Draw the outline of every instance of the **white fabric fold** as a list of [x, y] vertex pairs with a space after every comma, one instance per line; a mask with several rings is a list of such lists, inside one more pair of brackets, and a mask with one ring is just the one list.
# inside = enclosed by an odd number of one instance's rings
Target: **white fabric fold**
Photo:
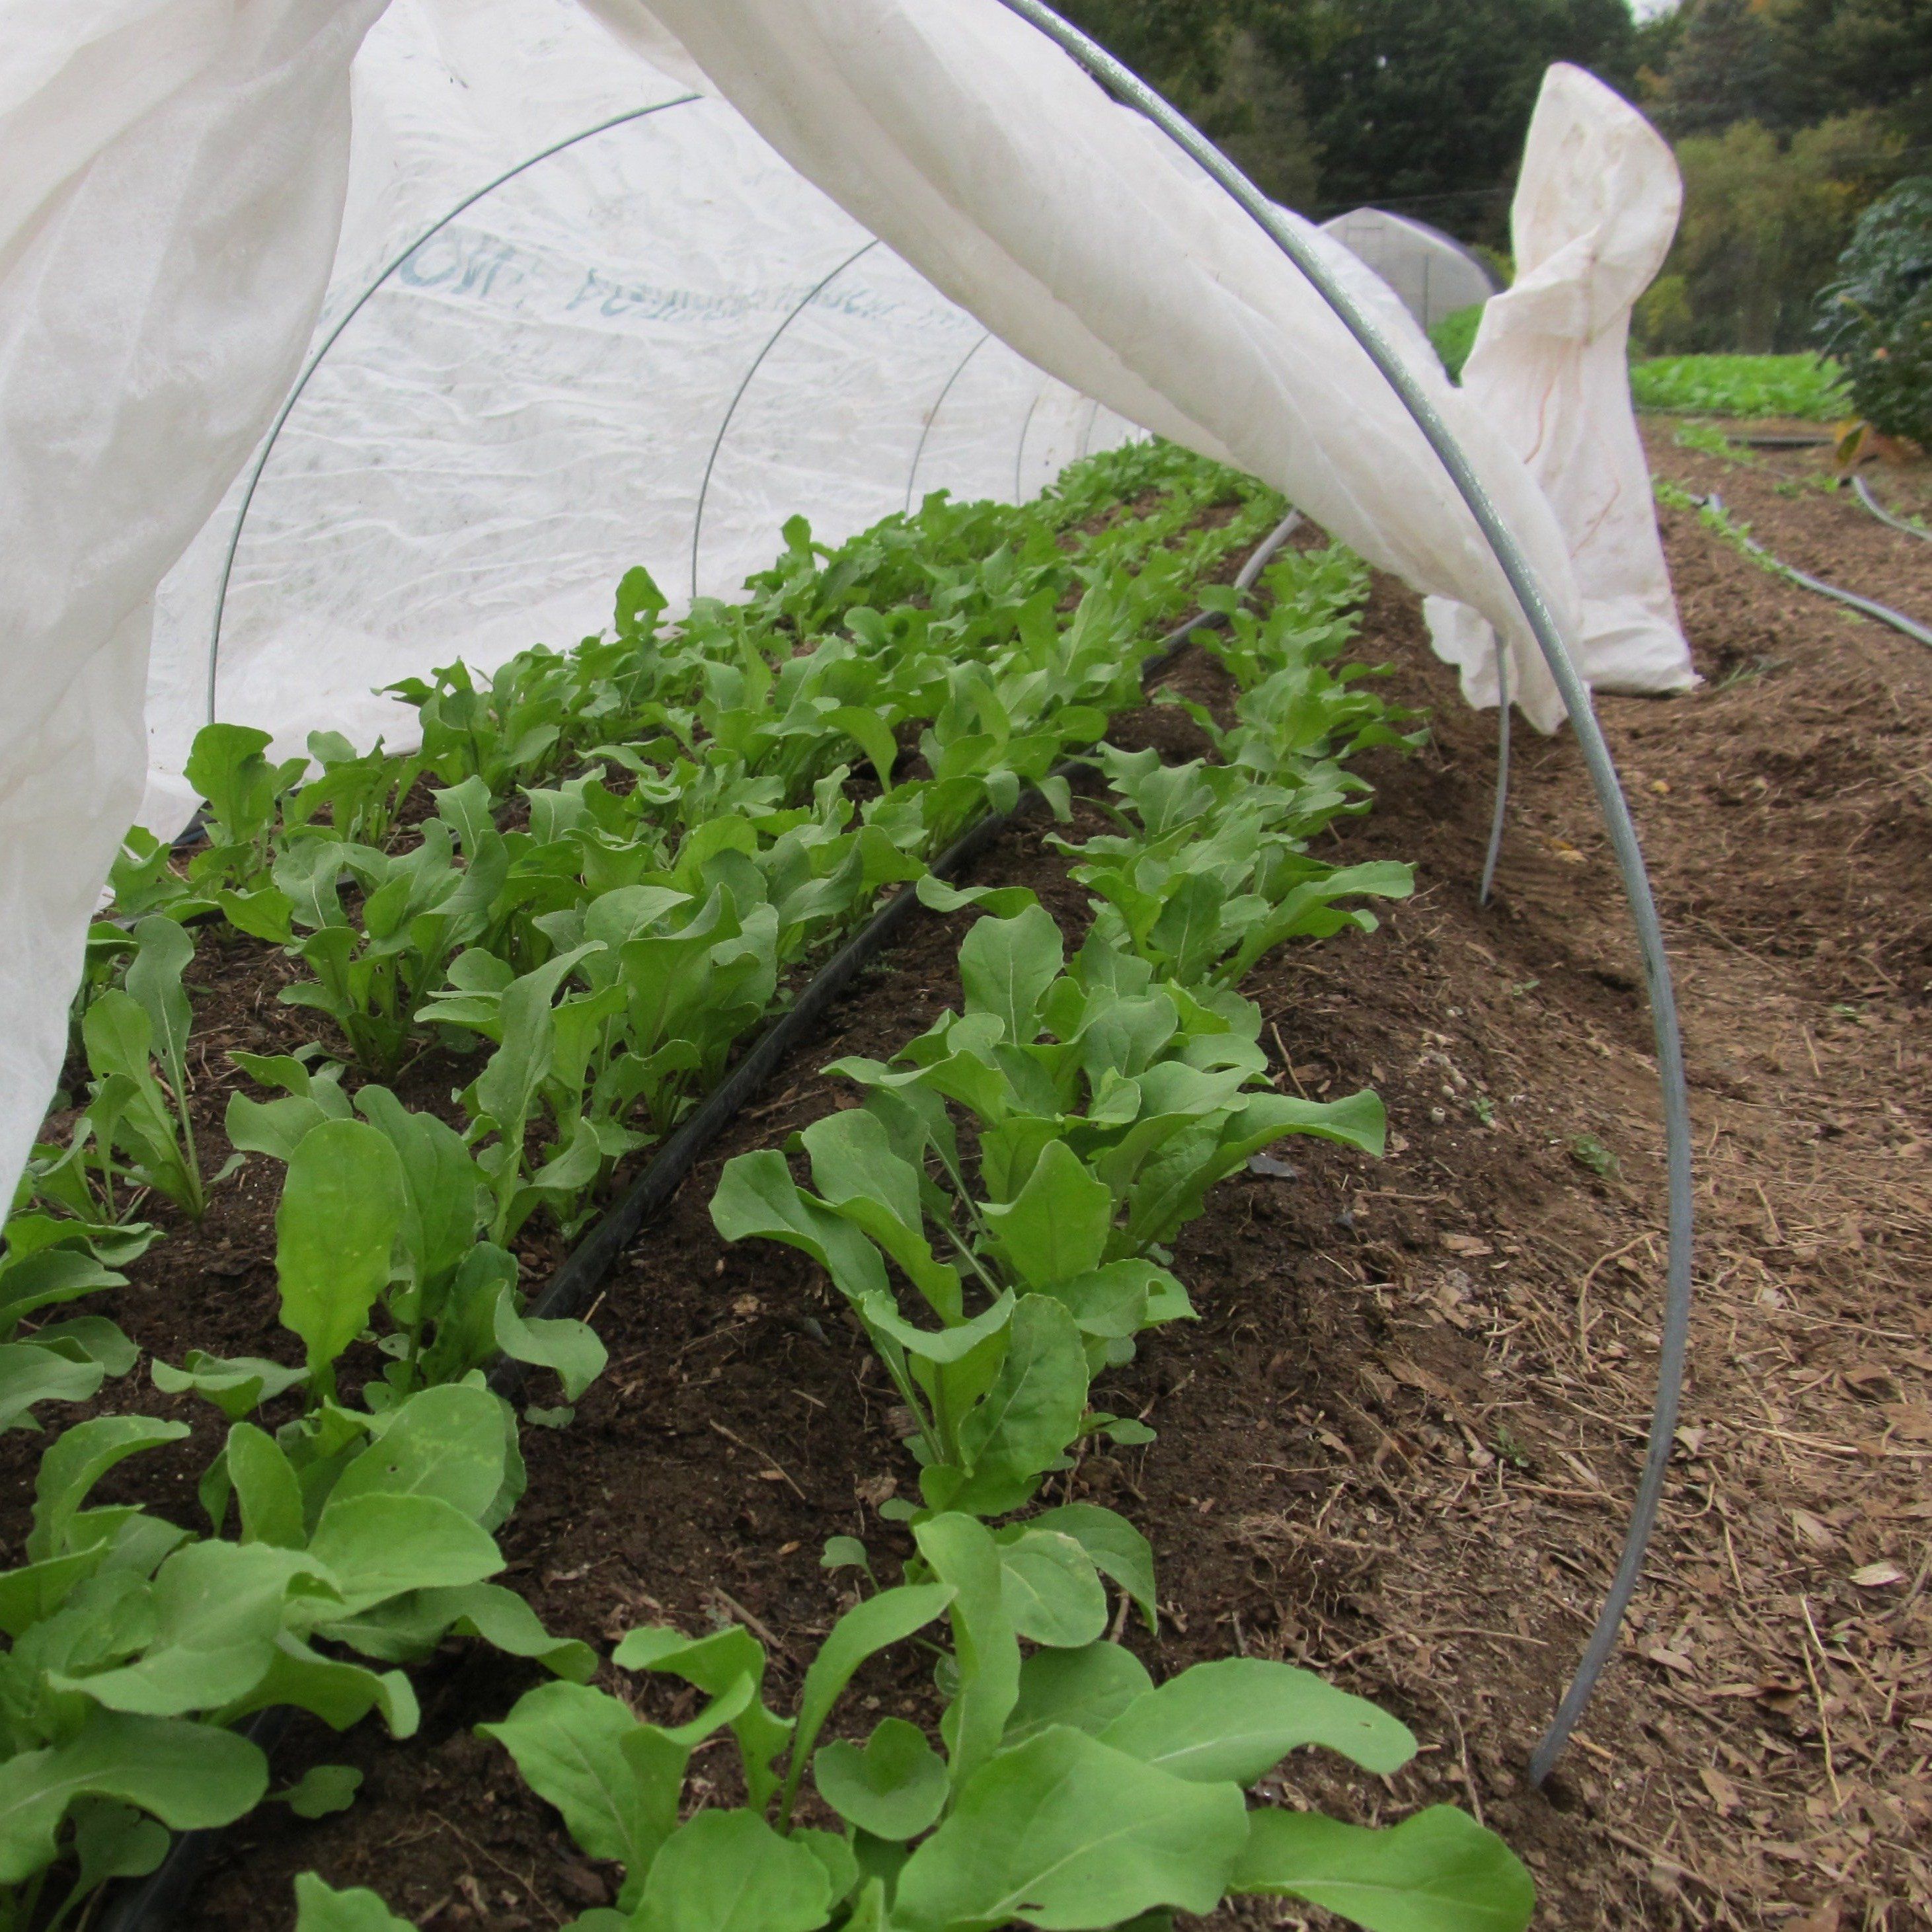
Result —
[[[1582, 70], [1559, 63], [1546, 75], [1528, 137], [1512, 218], [1517, 280], [1488, 303], [1462, 380], [1466, 396], [1506, 437], [1540, 484], [1564, 530], [1582, 604], [1578, 666], [1593, 688], [1650, 694], [1684, 688], [1696, 682], [1679, 623], [1656, 523], [1648, 466], [1635, 423], [1628, 374], [1628, 344], [1631, 309], [1662, 266], [1676, 230], [1682, 188], [1670, 148], [1636, 111]], [[1472, 702], [1496, 702], [1493, 635], [1486, 617], [1467, 608], [1432, 598], [1427, 613], [1438, 651], [1460, 667]], [[1531, 706], [1531, 715], [1548, 729], [1557, 721]]]
[[[784, 157], [943, 290], [1031, 360], [1148, 428], [1267, 478], [1331, 532], [1415, 587], [1472, 604], [1510, 640], [1515, 687], [1544, 719], [1556, 695], [1499, 565], [1422, 435], [1344, 325], [1256, 224], [1212, 184], [1175, 161], [1170, 143], [1136, 113], [1113, 102], [1069, 56], [994, 0], [599, 0], [602, 14], [628, 5], [677, 42], [711, 82]], [[1540, 578], [1561, 628], [1574, 636], [1580, 614], [1567, 546], [1552, 512], [1514, 450], [1448, 382], [1431, 352], [1403, 347]], [[1346, 253], [1300, 224], [1316, 246]]]
[[340, 218], [348, 160], [350, 63], [383, 0], [92, 0], [51, 9], [41, 0], [0, 4], [0, 1183], [10, 1193], [59, 1072], [86, 928], [100, 886], [142, 792], [144, 686], [156, 585], [208, 516], [290, 384], [322, 296]]

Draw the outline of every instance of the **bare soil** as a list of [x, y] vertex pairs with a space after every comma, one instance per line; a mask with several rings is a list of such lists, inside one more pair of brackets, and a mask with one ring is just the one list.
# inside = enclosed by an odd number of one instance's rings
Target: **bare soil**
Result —
[[[1519, 1847], [1539, 1880], [1541, 1926], [1895, 1932], [1932, 1925], [1932, 1194], [1926, 1012], [1932, 987], [1932, 656], [1753, 566], [1686, 514], [1666, 512], [1664, 534], [1703, 686], [1677, 700], [1602, 703], [1655, 879], [1682, 1005], [1698, 1143], [1698, 1298], [1685, 1415], [1648, 1580], [1622, 1648], [1556, 1780], [1532, 1792], [1522, 1770], [1580, 1650], [1617, 1554], [1652, 1400], [1663, 1264], [1661, 1150], [1649, 1024], [1615, 874], [1572, 739], [1524, 742], [1497, 897], [1477, 905], [1495, 721], [1468, 712], [1426, 646], [1414, 598], [1378, 580], [1364, 655], [1394, 662], [1393, 695], [1432, 710], [1434, 740], [1416, 758], [1371, 760], [1377, 808], [1342, 829], [1337, 851], [1416, 861], [1419, 891], [1375, 933], [1273, 957], [1252, 980], [1282, 1084], [1315, 1096], [1378, 1087], [1395, 1130], [1386, 1161], [1289, 1145], [1293, 1175], [1245, 1175], [1186, 1236], [1177, 1261], [1202, 1319], [1154, 1339], [1106, 1394], [1159, 1430], [1150, 1448], [1088, 1456], [1065, 1489], [1130, 1513], [1162, 1558], [1162, 1631], [1134, 1640], [1160, 1671], [1235, 1651], [1302, 1661], [1398, 1712], [1423, 1740], [1417, 1766], [1383, 1786], [1293, 1760], [1280, 1791], [1366, 1821], [1443, 1798], [1471, 1807]], [[842, 1052], [888, 1053], [956, 998], [958, 922], [928, 920], [854, 993], [610, 1276], [594, 1316], [613, 1360], [567, 1432], [530, 1431], [530, 1495], [504, 1535], [512, 1574], [554, 1628], [604, 1644], [638, 1622], [748, 1621], [770, 1645], [780, 1701], [842, 1603], [817, 1552], [832, 1533], [902, 1549], [877, 1508], [910, 1474], [882, 1377], [802, 1256], [718, 1242], [705, 1208], [724, 1159], [782, 1139], [841, 1097], [816, 1070]], [[294, 1872], [372, 1885], [425, 1928], [556, 1927], [613, 1890], [472, 1725], [502, 1714], [530, 1680], [489, 1654], [453, 1653], [427, 1672], [418, 1738], [298, 1733], [289, 1762], [346, 1759], [368, 1776], [352, 1811], [311, 1824], [268, 1810], [230, 1840], [184, 1922], [215, 1932], [286, 1928]], [[1932, 548], [1816, 489], [1820, 454], [1780, 452], [1745, 468], [1685, 451], [1649, 424], [1655, 466], [1726, 502], [1787, 560], [1932, 621]], [[213, 1224], [231, 1259], [198, 1294], [180, 1263], [124, 1316], [144, 1342], [259, 1348], [272, 1285], [259, 1232]], [[1082, 900], [1031, 826], [982, 860], [979, 878], [1029, 883], [1075, 933]], [[862, 1678], [850, 1720], [930, 1708], [916, 1665], [887, 1660]], [[1328, 1924], [1297, 1908], [1245, 1905], [1216, 1925]], [[1932, 506], [1924, 469], [1876, 478], [1888, 503]], [[1184, 756], [1185, 721], [1155, 710], [1132, 728]], [[1208, 702], [1224, 694], [1198, 658], [1179, 681]], [[662, 1691], [628, 1685], [654, 1714], [678, 1714]]]

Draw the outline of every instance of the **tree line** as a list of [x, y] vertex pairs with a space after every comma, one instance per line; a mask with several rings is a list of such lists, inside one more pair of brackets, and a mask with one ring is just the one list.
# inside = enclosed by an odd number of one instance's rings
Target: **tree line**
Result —
[[1639, 334], [1658, 352], [1803, 346], [1816, 290], [1828, 278], [1858, 213], [1904, 175], [1932, 172], [1932, 0], [1690, 0], [1640, 22], [1625, 0], [1068, 0], [1069, 15], [1178, 101], [1276, 197], [1321, 220], [1366, 202], [1414, 215], [1486, 249], [1507, 248], [1508, 208], [1524, 136], [1544, 68], [1559, 58], [1586, 68], [1642, 108], [1672, 141], [1687, 182], [1685, 216], [1676, 250], [1638, 316]]

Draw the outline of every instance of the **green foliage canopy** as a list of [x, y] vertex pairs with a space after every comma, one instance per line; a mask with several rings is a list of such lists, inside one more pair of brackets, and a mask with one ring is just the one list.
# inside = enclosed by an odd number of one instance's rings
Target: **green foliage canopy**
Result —
[[1932, 175], [1906, 181], [1860, 219], [1851, 244], [1841, 260], [1840, 278], [1820, 297], [1821, 337], [1846, 370], [1857, 408], [1877, 429], [1932, 447]]

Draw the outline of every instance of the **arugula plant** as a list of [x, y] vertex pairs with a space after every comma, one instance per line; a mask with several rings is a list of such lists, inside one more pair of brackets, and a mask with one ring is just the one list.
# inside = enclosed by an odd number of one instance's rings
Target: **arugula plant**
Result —
[[307, 770], [308, 760], [301, 757], [274, 764], [266, 758], [272, 734], [250, 727], [212, 722], [198, 732], [183, 771], [188, 782], [206, 802], [208, 846], [190, 862], [190, 882], [206, 895], [224, 885], [246, 892], [264, 885], [280, 846], [282, 802]]
[[[1134, 604], [1110, 580], [1090, 586], [1070, 626], [1060, 630], [1049, 595], [1042, 594], [1021, 608], [1015, 644], [989, 664], [957, 663], [947, 673], [945, 698], [919, 746], [932, 777], [901, 789], [918, 806], [929, 849], [944, 844], [983, 812], [1010, 810], [1025, 785], [1041, 783], [1068, 751], [1090, 745], [1105, 731], [1111, 713], [1141, 701], [1131, 641], [1136, 628]], [[1062, 816], [1067, 809], [1064, 783], [1051, 782], [1041, 786]]]
[[[488, 814], [488, 797], [479, 780], [435, 794], [438, 817], [426, 823], [415, 846], [396, 854], [332, 837], [312, 837], [288, 845], [275, 860], [271, 883], [250, 892], [222, 892], [218, 900], [230, 924], [255, 937], [280, 943], [315, 975], [283, 990], [282, 1002], [326, 1012], [340, 1028], [358, 1064], [376, 1078], [394, 1073], [407, 1052], [416, 1008], [441, 978], [452, 956], [484, 927], [507, 869], [507, 853]], [[360, 898], [356, 918], [344, 906], [343, 887], [352, 881]], [[459, 838], [470, 863], [454, 862]]]
[[417, 1016], [422, 1023], [479, 1038], [496, 1049], [462, 1098], [494, 1203], [490, 1238], [506, 1244], [540, 1206], [568, 1231], [580, 1224], [593, 1194], [620, 1160], [674, 1126], [694, 1094], [716, 1082], [736, 1046], [772, 1008], [783, 974], [860, 917], [884, 884], [916, 879], [925, 868], [880, 829], [851, 826], [851, 806], [837, 790], [843, 768], [826, 778], [812, 808], [716, 817], [688, 834], [669, 866], [632, 869], [632, 880], [531, 915], [551, 956], [521, 974], [499, 953], [480, 945], [463, 952]]
[[268, 1790], [266, 1760], [233, 1726], [269, 1706], [294, 1706], [343, 1730], [374, 1711], [398, 1738], [418, 1728], [418, 1706], [400, 1664], [422, 1658], [448, 1633], [472, 1634], [580, 1682], [596, 1666], [586, 1647], [550, 1638], [519, 1597], [488, 1580], [505, 1567], [488, 1526], [516, 1480], [500, 1402], [478, 1386], [426, 1390], [380, 1416], [337, 1413], [333, 1459], [307, 1466], [252, 1424], [236, 1424], [218, 1462], [224, 1496], [239, 1504], [238, 1540], [200, 1539], [140, 1508], [89, 1503], [96, 1484], [126, 1459], [186, 1437], [187, 1426], [136, 1416], [100, 1417], [69, 1428], [41, 1459], [25, 1565], [0, 1574], [0, 1928], [28, 1932], [70, 1924], [104, 1881], [152, 1870], [166, 1849], [167, 1832], [230, 1823], [260, 1803]]
[[[1040, 1529], [1025, 1562], [970, 1517], [942, 1514], [920, 1526], [907, 1582], [863, 1600], [837, 1622], [809, 1666], [790, 1718], [770, 1709], [762, 1647], [736, 1624], [694, 1640], [664, 1628], [634, 1630], [616, 1648], [619, 1667], [678, 1678], [704, 1700], [696, 1716], [675, 1727], [640, 1720], [628, 1702], [580, 1684], [540, 1686], [482, 1734], [501, 1744], [586, 1856], [622, 1864], [619, 1902], [573, 1921], [572, 1932], [681, 1932], [728, 1926], [758, 1932], [994, 1932], [1016, 1923], [1059, 1929], [1168, 1927], [1174, 1911], [1208, 1914], [1226, 1897], [1258, 1894], [1321, 1905], [1375, 1932], [1521, 1932], [1534, 1904], [1529, 1876], [1500, 1840], [1453, 1807], [1433, 1807], [1390, 1828], [1370, 1829], [1248, 1802], [1245, 1793], [1295, 1750], [1318, 1746], [1384, 1776], [1410, 1760], [1417, 1744], [1400, 1722], [1293, 1666], [1246, 1658], [1200, 1664], [1158, 1686], [1132, 1652], [1105, 1639], [1106, 1595], [1067, 1537]], [[903, 1718], [886, 1717], [862, 1740], [825, 1739], [829, 1721], [856, 1672], [873, 1657], [929, 1630], [944, 1618], [952, 1640], [937, 1672], [946, 1703], [937, 1742]], [[302, 1932], [388, 1932], [400, 1924], [370, 1892], [338, 1894], [310, 1876], [298, 1891]], [[688, 1766], [700, 1745], [728, 1736], [748, 1802], [680, 1816]], [[1066, 1598], [1045, 1635], [1037, 1610], [1042, 1563]], [[807, 1774], [831, 1829], [800, 1822]]]
[[[108, 884], [114, 920], [133, 922], [158, 911], [185, 922], [215, 910], [213, 898], [199, 892], [182, 872], [176, 869], [175, 848], [138, 825], [130, 828], [110, 873]], [[100, 944], [102, 963], [114, 956], [108, 945], [110, 934], [118, 934], [124, 947], [131, 949], [124, 926], [101, 920], [89, 933], [89, 982], [94, 979], [96, 942]]]
[[[802, 1188], [776, 1150], [738, 1156], [727, 1165], [712, 1204], [712, 1221], [727, 1240], [766, 1238], [801, 1249], [824, 1268], [876, 1348], [912, 1415], [926, 1507], [994, 1516], [1024, 1504], [1084, 1432], [1124, 1426], [1088, 1408], [1091, 1376], [1130, 1358], [1140, 1330], [1192, 1313], [1184, 1289], [1164, 1265], [1166, 1244], [1202, 1210], [1210, 1188], [1287, 1134], [1313, 1134], [1379, 1155], [1384, 1132], [1381, 1102], [1367, 1092], [1324, 1106], [1267, 1090], [1258, 1010], [1235, 997], [1156, 982], [1146, 964], [1092, 938], [1068, 969], [1053, 919], [1036, 904], [1010, 918], [982, 918], [960, 948], [964, 1010], [946, 1015], [890, 1064], [852, 1058], [829, 1067], [865, 1089], [863, 1104], [818, 1120], [798, 1138], [813, 1184]], [[954, 1108], [972, 1128], [975, 1156], [965, 1158]], [[915, 1297], [909, 1314], [898, 1281]]]
[[152, 1190], [198, 1221], [206, 1211], [209, 1181], [202, 1174], [189, 1100], [187, 1051], [194, 1016], [182, 974], [196, 952], [194, 939], [175, 920], [158, 913], [142, 919], [134, 930], [134, 953], [121, 987], [110, 987], [95, 997], [82, 1018], [82, 1044], [92, 1078], [90, 1099], [74, 1126], [70, 1174], [85, 1183], [92, 1210], [87, 1218], [112, 1222], [124, 1218], [123, 1188]]
[[555, 651], [539, 648], [518, 653], [480, 685], [469, 667], [460, 662], [433, 670], [430, 680], [407, 679], [383, 689], [418, 710], [422, 729], [421, 765], [450, 787], [472, 776], [481, 777], [493, 796], [505, 796], [513, 784], [537, 779], [556, 767], [562, 754], [573, 681], [568, 662]]
[[1373, 914], [1337, 902], [1362, 897], [1406, 898], [1414, 889], [1410, 866], [1383, 861], [1337, 868], [1306, 854], [1309, 830], [1325, 822], [1346, 796], [1340, 788], [1258, 784], [1251, 772], [1199, 761], [1167, 766], [1154, 749], [1129, 754], [1102, 746], [1095, 759], [1110, 783], [1102, 807], [1122, 830], [1077, 843], [1054, 836], [1048, 842], [1076, 862], [1071, 876], [1094, 893], [1100, 943], [1130, 950], [1161, 976], [1189, 984], [1237, 985], [1266, 952], [1292, 938], [1327, 938], [1347, 927], [1374, 930]]
[[496, 1048], [461, 1098], [471, 1120], [469, 1136], [490, 1197], [490, 1239], [506, 1244], [541, 1206], [568, 1230], [578, 1223], [596, 1186], [621, 1157], [646, 1143], [646, 1135], [623, 1124], [640, 1102], [668, 1119], [692, 1078], [720, 1063], [732, 1043], [764, 1012], [777, 981], [773, 917], [740, 919], [735, 900], [721, 887], [700, 904], [667, 889], [640, 886], [604, 895], [581, 917], [584, 941], [520, 977], [493, 954], [472, 950], [454, 962], [448, 986], [422, 1010], [426, 1022], [478, 1034]]
[[[308, 757], [272, 764], [263, 754], [272, 740], [267, 734], [231, 724], [206, 726], [197, 735], [184, 774], [204, 796], [208, 842], [178, 864], [176, 849], [139, 826], [130, 828], [108, 880], [115, 915], [129, 921], [159, 911], [184, 923], [223, 908], [225, 895], [235, 894], [244, 909], [271, 885], [274, 867], [290, 844], [308, 838], [327, 838], [381, 846], [391, 835], [397, 812], [420, 771], [416, 760], [390, 755], [380, 746], [363, 754], [338, 733], [313, 732], [308, 740]], [[238, 922], [240, 930], [252, 932], [259, 916]]]
[[[476, 1242], [481, 1190], [459, 1136], [436, 1120], [406, 1113], [383, 1089], [364, 1088], [353, 1118], [338, 1081], [290, 1060], [250, 1066], [285, 1087], [284, 1100], [231, 1109], [238, 1140], [286, 1158], [276, 1256], [282, 1322], [303, 1346], [304, 1364], [193, 1355], [184, 1370], [155, 1364], [158, 1386], [199, 1393], [224, 1410], [232, 1425], [200, 1489], [215, 1537], [200, 1540], [136, 1508], [85, 1508], [93, 1485], [126, 1456], [186, 1436], [186, 1426], [138, 1417], [104, 1417], [68, 1429], [43, 1460], [26, 1567], [0, 1575], [0, 1627], [13, 1641], [0, 1671], [0, 1928], [64, 1924], [106, 1878], [148, 1870], [166, 1847], [166, 1830], [228, 1822], [261, 1800], [267, 1781], [260, 1753], [231, 1727], [268, 1705], [295, 1705], [341, 1730], [378, 1710], [399, 1737], [416, 1728], [416, 1703], [400, 1666], [421, 1660], [448, 1634], [469, 1634], [580, 1681], [595, 1665], [586, 1649], [549, 1637], [520, 1598], [488, 1580], [505, 1567], [493, 1537], [524, 1486], [514, 1417], [476, 1366], [498, 1346], [557, 1371], [573, 1394], [602, 1368], [602, 1348], [580, 1324], [530, 1321], [520, 1312], [512, 1258]], [[367, 1385], [359, 1408], [338, 1399], [337, 1365], [386, 1298], [397, 1328], [388, 1373]], [[304, 1406], [272, 1436], [248, 1418], [264, 1401], [300, 1388]], [[103, 1284], [64, 1264], [45, 1295]], [[20, 1259], [22, 1274], [65, 1252], [48, 1240]], [[91, 1230], [134, 1244], [142, 1231]], [[238, 1540], [222, 1538], [231, 1510], [240, 1517]]]
[[[50, 1148], [29, 1166], [4, 1228], [4, 1250], [0, 1252], [0, 1430], [40, 1426], [33, 1411], [40, 1402], [83, 1402], [95, 1394], [106, 1377], [127, 1373], [138, 1352], [123, 1331], [104, 1316], [86, 1314], [46, 1320], [46, 1312], [99, 1292], [126, 1286], [128, 1278], [117, 1270], [140, 1257], [156, 1238], [157, 1230], [146, 1224], [101, 1224], [91, 1220], [92, 1198], [70, 1171], [60, 1172], [66, 1156]], [[68, 1212], [44, 1212], [56, 1204]]]
[[[1048, 583], [1064, 595], [1077, 563], [1101, 564], [1137, 577], [1170, 574], [1154, 619], [1174, 615], [1190, 593], [1186, 578], [1207, 575], [1224, 555], [1256, 542], [1282, 514], [1280, 499], [1251, 478], [1162, 442], [1150, 442], [1106, 452], [1071, 466], [1045, 494], [1023, 506], [956, 501], [945, 491], [929, 494], [916, 512], [887, 518], [835, 548], [814, 542], [807, 520], [796, 517], [784, 527], [787, 550], [771, 568], [748, 580], [753, 614], [764, 625], [808, 638], [836, 628], [859, 606], [882, 610], [927, 604], [943, 616], [969, 605], [995, 617], [1002, 595], [1024, 596]], [[1204, 511], [1221, 505], [1233, 513], [1209, 529], [1193, 530]]]
[[1268, 566], [1261, 581], [1266, 599], [1259, 605], [1234, 593], [1232, 586], [1208, 586], [1199, 592], [1203, 608], [1226, 618], [1223, 628], [1196, 634], [1196, 644], [1220, 662], [1242, 689], [1250, 688], [1288, 664], [1311, 660], [1330, 663], [1345, 650], [1358, 632], [1370, 586], [1370, 573], [1360, 558], [1342, 544], [1332, 542], [1314, 550], [1284, 549]]
[[395, 828], [397, 815], [423, 770], [419, 756], [389, 754], [380, 741], [369, 752], [361, 752], [341, 734], [319, 731], [310, 734], [306, 745], [317, 776], [304, 777], [286, 796], [281, 809], [284, 841], [307, 835], [327, 836], [353, 844], [384, 848]]
[[487, 1366], [497, 1352], [557, 1373], [567, 1402], [574, 1403], [604, 1367], [604, 1348], [583, 1322], [526, 1318], [515, 1257], [486, 1238], [493, 1209], [490, 1178], [454, 1130], [432, 1114], [409, 1110], [387, 1088], [366, 1084], [350, 1100], [334, 1068], [312, 1069], [296, 1058], [236, 1055], [244, 1071], [284, 1097], [260, 1102], [237, 1094], [229, 1104], [226, 1130], [237, 1150], [271, 1156], [287, 1168], [278, 1220], [277, 1262], [282, 1324], [305, 1344], [302, 1369], [251, 1358], [224, 1359], [196, 1351], [182, 1369], [156, 1362], [155, 1383], [171, 1394], [194, 1389], [236, 1420], [273, 1396], [301, 1388], [314, 1411], [333, 1399], [335, 1360], [374, 1324], [379, 1308], [388, 1324], [376, 1342], [387, 1360], [364, 1400], [379, 1409], [437, 1384], [459, 1382]]

